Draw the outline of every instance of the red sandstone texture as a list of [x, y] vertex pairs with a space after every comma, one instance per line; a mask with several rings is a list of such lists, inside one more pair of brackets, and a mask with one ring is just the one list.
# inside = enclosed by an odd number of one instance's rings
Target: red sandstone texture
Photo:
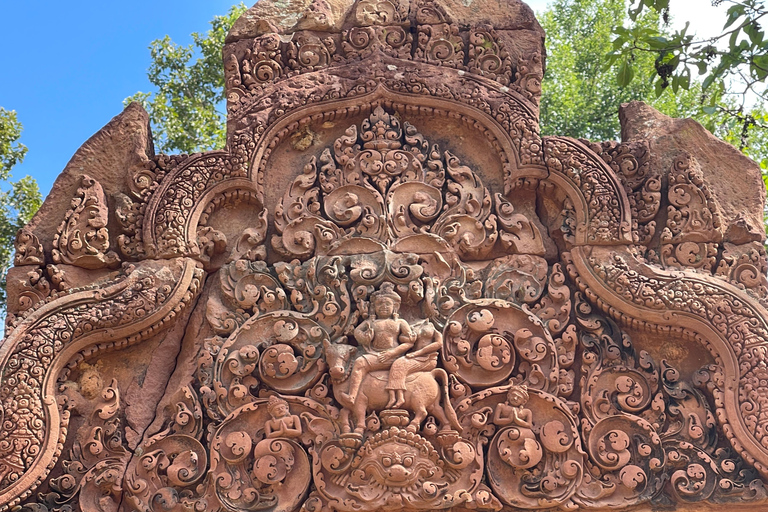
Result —
[[234, 24], [224, 51], [228, 108], [228, 147], [199, 155], [154, 155], [146, 112], [132, 104], [77, 151], [33, 221], [18, 235], [15, 266], [8, 275], [8, 329], [0, 353], [0, 509], [42, 511], [227, 510], [372, 512], [382, 510], [721, 510], [726, 502], [751, 511], [765, 509], [768, 466], [767, 280], [762, 215], [764, 192], [758, 167], [692, 121], [669, 119], [639, 102], [621, 106], [622, 143], [540, 136], [538, 105], [545, 65], [544, 35], [528, 6], [520, 2], [389, 0], [286, 2], [262, 0]]

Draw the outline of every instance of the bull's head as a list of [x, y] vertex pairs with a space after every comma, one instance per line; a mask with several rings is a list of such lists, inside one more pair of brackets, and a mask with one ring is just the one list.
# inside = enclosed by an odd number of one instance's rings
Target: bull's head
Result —
[[328, 370], [332, 380], [336, 382], [343, 382], [349, 377], [349, 373], [351, 369], [351, 362], [354, 358], [353, 356], [357, 351], [357, 347], [350, 345], [346, 343], [347, 337], [342, 337], [335, 342], [331, 342], [326, 339], [323, 343], [324, 349], [325, 359], [328, 366]]

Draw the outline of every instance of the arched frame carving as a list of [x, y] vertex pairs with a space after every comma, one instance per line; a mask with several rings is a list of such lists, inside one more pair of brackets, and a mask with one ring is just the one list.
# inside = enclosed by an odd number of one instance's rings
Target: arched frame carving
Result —
[[[766, 453], [755, 425], [749, 426], [744, 415], [754, 413], [755, 405], [746, 403], [742, 396], [741, 379], [755, 364], [755, 354], [765, 351], [766, 310], [758, 301], [739, 292], [739, 288], [726, 282], [704, 281], [695, 273], [683, 271], [664, 271], [641, 265], [627, 250], [614, 250], [599, 256], [591, 254], [591, 249], [579, 247], [572, 250], [572, 273], [580, 288], [594, 300], [604, 312], [622, 323], [640, 325], [653, 332], [672, 327], [688, 329], [697, 335], [698, 341], [716, 357], [723, 370], [723, 381], [715, 395], [718, 419], [734, 448], [764, 475], [768, 470]], [[742, 310], [726, 319], [709, 304], [700, 304], [700, 312], [693, 312], [682, 300], [674, 301], [674, 295], [677, 290], [692, 290], [691, 300], [708, 295], [719, 296], [741, 303]], [[716, 316], [721, 317], [715, 324]]]
[[[411, 109], [423, 115], [427, 113], [433, 116], [461, 116], [467, 124], [481, 127], [491, 142], [496, 144], [506, 159], [507, 175], [504, 180], [506, 189], [512, 190], [518, 180], [546, 178], [550, 174], [544, 166], [528, 163], [520, 153], [521, 142], [513, 138], [487, 113], [440, 98], [426, 98], [422, 95], [409, 95], [390, 91], [384, 86], [377, 86], [373, 92], [353, 99], [324, 102], [320, 105], [301, 107], [276, 119], [254, 145], [258, 148], [250, 159], [249, 171], [250, 183], [245, 182], [240, 178], [233, 178], [226, 184], [215, 184], [215, 190], [243, 188], [255, 190], [259, 196], [263, 196], [263, 180], [254, 170], [262, 171], [267, 164], [272, 148], [305, 123], [322, 123], [325, 119], [343, 120], [351, 109], [356, 113], [372, 109], [377, 105], [385, 104], [396, 111], [405, 114]], [[564, 144], [574, 147], [575, 152], [588, 156], [595, 170], [610, 186], [611, 199], [617, 203], [620, 236], [613, 239], [607, 238], [587, 240], [589, 231], [588, 224], [595, 214], [583, 193], [564, 188], [575, 203], [582, 206], [575, 209], [577, 225], [575, 244], [617, 244], [629, 242], [630, 215], [627, 197], [618, 179], [602, 160], [578, 142], [562, 139]], [[193, 156], [188, 163], [182, 165], [163, 181], [148, 206], [144, 237], [147, 247], [162, 245], [157, 236], [155, 218], [162, 215], [162, 204], [168, 196], [175, 197], [173, 184], [186, 181], [183, 175], [199, 164], [200, 159], [214, 157]], [[196, 208], [181, 212], [184, 220], [185, 245], [192, 243], [200, 213], [215, 192], [210, 188], [203, 188], [195, 199]], [[495, 91], [504, 99], [498, 110], [510, 110], [521, 109], [529, 116], [534, 117], [535, 113], [527, 109], [525, 100], [510, 92]], [[536, 133], [533, 145], [542, 145]], [[502, 88], [493, 83], [489, 88], [497, 89]], [[168, 233], [167, 227], [162, 233]]]
[[[24, 428], [3, 430], [3, 480], [9, 482], [0, 495], [0, 502], [10, 507], [29, 495], [46, 476], [60, 454], [67, 431], [69, 412], [56, 400], [59, 376], [76, 355], [136, 344], [167, 327], [195, 299], [202, 274], [193, 260], [182, 259], [170, 266], [174, 271], [153, 265], [140, 265], [128, 268], [110, 284], [53, 298], [33, 311], [17, 325], [5, 340], [0, 350], [0, 359], [3, 363], [3, 385], [0, 392], [3, 402], [3, 419], [18, 427], [20, 419], [35, 432], [36, 441], [18, 442], [14, 436], [25, 435]], [[27, 406], [19, 413], [23, 418], [12, 417], [18, 410], [11, 409], [7, 404], [19, 405], [14, 398], [23, 383], [36, 407]], [[21, 462], [20, 467], [13, 465], [15, 461]], [[109, 315], [110, 308], [117, 311]], [[32, 362], [36, 354], [40, 358]]]

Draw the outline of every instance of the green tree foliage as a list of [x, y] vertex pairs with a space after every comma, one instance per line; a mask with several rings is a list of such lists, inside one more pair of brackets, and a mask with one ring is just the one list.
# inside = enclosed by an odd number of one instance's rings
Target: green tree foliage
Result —
[[140, 101], [149, 112], [156, 144], [161, 151], [190, 153], [224, 147], [225, 142], [224, 113], [224, 73], [222, 63], [222, 50], [225, 38], [232, 24], [247, 9], [243, 3], [232, 7], [225, 16], [216, 16], [210, 23], [212, 28], [205, 33], [192, 33], [193, 44], [184, 46], [174, 43], [169, 36], [153, 41], [150, 46], [152, 62], [148, 71], [148, 78], [157, 91], [150, 93], [140, 92], [125, 100], [126, 104], [132, 101]]
[[[666, 92], [657, 96], [654, 85], [651, 81], [654, 57], [649, 54], [638, 54], [637, 62], [630, 66], [620, 61], [606, 62], [605, 56], [613, 50], [612, 40], [614, 27], [628, 19], [624, 0], [556, 0], [538, 17], [547, 35], [547, 74], [544, 81], [541, 108], [542, 129], [547, 134], [556, 134], [600, 140], [614, 140], [619, 138], [618, 106], [632, 100], [645, 101], [668, 115], [676, 117], [694, 117], [702, 113], [699, 105], [700, 89], [693, 87], [676, 95]], [[658, 30], [660, 23], [659, 16], [652, 12], [637, 18], [637, 25], [649, 30]]]
[[16, 234], [31, 218], [43, 202], [36, 181], [28, 176], [15, 181], [11, 181], [12, 177], [11, 171], [14, 166], [22, 161], [27, 151], [26, 147], [18, 141], [21, 135], [22, 128], [15, 111], [9, 111], [0, 106], [0, 317], [5, 310], [6, 296], [6, 274], [12, 263], [13, 249]]
[[765, 0], [711, 0], [714, 5], [727, 5], [722, 34], [707, 38], [696, 38], [688, 24], [676, 31], [665, 30], [663, 26], [646, 26], [640, 20], [650, 12], [658, 14], [665, 22], [669, 21], [669, 3], [683, 0], [630, 0], [629, 25], [617, 24], [610, 59], [628, 72], [624, 74], [617, 73], [617, 81], [630, 83], [635, 74], [650, 74], [657, 94], [669, 89], [676, 93], [698, 87], [702, 93], [702, 114], [710, 117], [705, 124], [717, 135], [740, 147], [746, 154], [760, 162], [764, 170], [768, 169], [766, 142], [768, 138], [768, 121], [763, 104], [768, 97], [766, 82], [768, 75], [768, 44], [762, 24], [768, 16]]
[[[643, 51], [628, 49], [630, 38], [616, 35], [617, 31], [672, 40], [677, 36], [665, 28], [663, 7], [668, 0], [633, 0], [636, 5], [629, 14], [624, 0], [554, 0], [539, 18], [547, 34], [548, 60], [541, 107], [542, 128], [546, 134], [559, 134], [601, 140], [619, 139], [618, 105], [631, 100], [643, 100], [672, 117], [693, 117], [717, 135], [740, 147], [751, 157], [768, 164], [768, 139], [758, 131], [762, 123], [768, 123], [765, 110], [753, 110], [748, 113], [754, 122], [745, 124], [742, 119], [729, 115], [729, 109], [737, 107], [726, 98], [723, 82], [704, 84], [686, 72], [666, 85], [658, 80], [658, 51]], [[227, 31], [246, 7], [241, 4], [232, 7], [226, 15], [214, 17], [209, 32], [192, 34], [194, 44], [187, 46], [176, 45], [169, 37], [153, 41], [150, 47], [152, 60], [148, 73], [150, 81], [158, 90], [154, 93], [138, 93], [125, 101], [141, 101], [149, 111], [158, 148], [165, 152], [193, 152], [223, 147], [225, 142], [224, 81], [221, 53]], [[764, 0], [742, 0], [757, 3]]]

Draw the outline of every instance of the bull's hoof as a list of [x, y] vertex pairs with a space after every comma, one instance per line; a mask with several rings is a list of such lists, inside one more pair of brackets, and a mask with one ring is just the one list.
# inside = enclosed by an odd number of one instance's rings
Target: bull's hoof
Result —
[[443, 447], [452, 447], [455, 443], [461, 439], [458, 431], [450, 429], [442, 429], [437, 435], [438, 443]]
[[362, 444], [362, 440], [363, 436], [362, 433], [354, 432], [348, 432], [350, 433], [345, 433], [340, 436], [340, 443], [343, 447], [353, 449], [358, 449]]
[[404, 427], [410, 423], [410, 417], [408, 411], [401, 409], [389, 409], [381, 411], [380, 416], [383, 425], [387, 427]]

